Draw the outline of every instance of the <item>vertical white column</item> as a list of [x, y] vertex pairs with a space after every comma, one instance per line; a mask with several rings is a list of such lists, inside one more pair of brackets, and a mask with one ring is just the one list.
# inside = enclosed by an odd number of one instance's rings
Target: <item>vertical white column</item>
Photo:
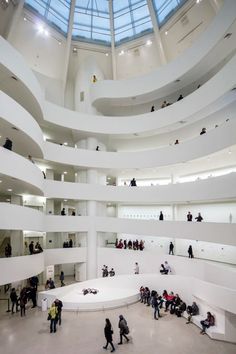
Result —
[[74, 12], [75, 8], [76, 0], [72, 0], [71, 2], [69, 19], [68, 30], [66, 42], [65, 55], [64, 64], [64, 68], [63, 76], [62, 78], [63, 82], [64, 102], [65, 100], [65, 92], [67, 77], [69, 62], [71, 46], [72, 34], [73, 25], [74, 17]]
[[9, 28], [8, 33], [6, 37], [10, 43], [13, 38], [18, 24], [22, 13], [24, 4], [24, 0], [20, 0], [14, 12], [12, 20]]
[[[87, 280], [92, 279], [97, 277], [97, 233], [96, 231], [94, 222], [91, 221], [90, 223], [88, 232], [87, 237], [87, 267], [86, 269], [87, 273]], [[89, 217], [95, 217], [96, 215], [96, 201], [88, 201], [87, 208]]]
[[153, 5], [152, 0], [147, 0], [147, 4], [149, 9], [150, 15], [152, 21], [154, 33], [155, 38], [158, 48], [161, 64], [164, 65], [168, 62], [167, 61], [163, 45], [161, 37], [158, 23], [156, 17], [155, 11]]
[[[15, 231], [11, 231], [10, 237], [10, 241], [12, 249], [12, 256], [19, 256], [23, 255], [24, 248], [23, 243], [23, 231], [19, 230], [13, 230]], [[22, 205], [23, 205], [23, 200], [21, 196], [11, 196], [11, 204]]]
[[116, 80], [117, 78], [117, 74], [116, 59], [115, 42], [114, 25], [113, 7], [112, 3], [113, 1], [114, 0], [109, 0], [109, 7], [110, 21], [111, 39], [111, 48], [112, 66], [113, 80]]

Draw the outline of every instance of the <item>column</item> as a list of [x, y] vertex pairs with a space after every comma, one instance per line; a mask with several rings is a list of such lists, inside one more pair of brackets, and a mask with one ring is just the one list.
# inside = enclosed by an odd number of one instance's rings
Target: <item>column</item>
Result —
[[109, 0], [109, 7], [110, 21], [111, 39], [111, 48], [112, 66], [113, 80], [116, 80], [117, 78], [117, 74], [116, 59], [115, 42], [114, 25], [113, 8], [112, 4], [112, 0]]
[[[87, 266], [86, 270], [87, 274], [87, 280], [92, 279], [97, 277], [97, 233], [95, 227], [95, 223], [90, 221], [89, 225], [89, 229], [87, 235]], [[96, 215], [96, 201], [88, 201], [87, 208], [88, 212], [88, 216], [93, 217], [97, 216]]]
[[[23, 255], [24, 251], [23, 238], [23, 230], [12, 230], [10, 234], [10, 242], [12, 249], [12, 256], [19, 256]], [[11, 204], [22, 205], [23, 205], [23, 200], [21, 196], [11, 196]]]
[[65, 102], [65, 92], [67, 77], [69, 62], [71, 47], [72, 33], [74, 17], [74, 12], [75, 8], [76, 0], [71, 0], [70, 11], [70, 15], [69, 20], [67, 37], [66, 41], [65, 56], [65, 60], [63, 76], [62, 78], [63, 86], [64, 97], [63, 98]]
[[155, 39], [158, 47], [158, 51], [160, 56], [161, 65], [165, 65], [167, 62], [167, 61], [160, 33], [159, 27], [156, 16], [152, 1], [153, 0], [147, 0], [147, 4], [149, 9], [150, 15], [152, 21], [154, 33]]
[[23, 11], [24, 1], [25, 0], [20, 0], [14, 12], [13, 17], [11, 23], [9, 27], [8, 33], [6, 37], [10, 43], [13, 38], [18, 24]]

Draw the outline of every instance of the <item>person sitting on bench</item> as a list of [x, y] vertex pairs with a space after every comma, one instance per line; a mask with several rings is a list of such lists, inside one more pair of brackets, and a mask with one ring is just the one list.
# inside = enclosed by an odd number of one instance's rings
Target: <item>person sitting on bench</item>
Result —
[[207, 312], [207, 318], [204, 320], [200, 321], [202, 328], [201, 332], [200, 333], [200, 334], [204, 334], [206, 333], [206, 329], [210, 327], [215, 325], [215, 319], [213, 315], [209, 312]]

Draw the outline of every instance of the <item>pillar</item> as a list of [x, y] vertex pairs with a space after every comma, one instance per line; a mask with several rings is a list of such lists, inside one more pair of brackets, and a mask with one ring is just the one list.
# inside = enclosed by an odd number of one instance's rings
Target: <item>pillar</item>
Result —
[[14, 12], [10, 27], [9, 28], [7, 36], [7, 39], [10, 43], [14, 36], [14, 35], [17, 29], [17, 26], [18, 24], [23, 11], [24, 1], [25, 0], [20, 0]]
[[110, 21], [111, 39], [111, 50], [112, 66], [113, 80], [116, 80], [117, 78], [117, 74], [116, 59], [115, 42], [114, 25], [113, 11], [112, 0], [109, 0], [109, 5]]
[[155, 39], [155, 40], [157, 44], [159, 54], [161, 63], [161, 65], [165, 65], [167, 62], [167, 61], [163, 45], [160, 33], [159, 27], [156, 16], [152, 1], [153, 0], [147, 0], [147, 4], [149, 9], [150, 15], [152, 21]]
[[[21, 230], [12, 230], [10, 234], [10, 242], [12, 249], [12, 256], [19, 256], [23, 255], [24, 251], [23, 236], [23, 231]], [[21, 196], [13, 196], [15, 195], [11, 196], [11, 204], [22, 205], [23, 205], [23, 200]]]

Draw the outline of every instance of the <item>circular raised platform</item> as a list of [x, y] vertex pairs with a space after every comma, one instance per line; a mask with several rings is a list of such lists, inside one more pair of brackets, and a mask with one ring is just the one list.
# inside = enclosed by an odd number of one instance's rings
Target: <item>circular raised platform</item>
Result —
[[[46, 298], [48, 302], [48, 307], [58, 297], [63, 303], [63, 310], [82, 311], [89, 311], [109, 309], [125, 306], [137, 302], [139, 298], [139, 288], [131, 282], [129, 287], [127, 281], [128, 276], [117, 276], [119, 277], [107, 278], [103, 278], [95, 279], [62, 287], [46, 291], [40, 292], [38, 298], [38, 306], [41, 306], [42, 300]], [[83, 295], [82, 289], [94, 288], [98, 290], [98, 294], [89, 294]]]

